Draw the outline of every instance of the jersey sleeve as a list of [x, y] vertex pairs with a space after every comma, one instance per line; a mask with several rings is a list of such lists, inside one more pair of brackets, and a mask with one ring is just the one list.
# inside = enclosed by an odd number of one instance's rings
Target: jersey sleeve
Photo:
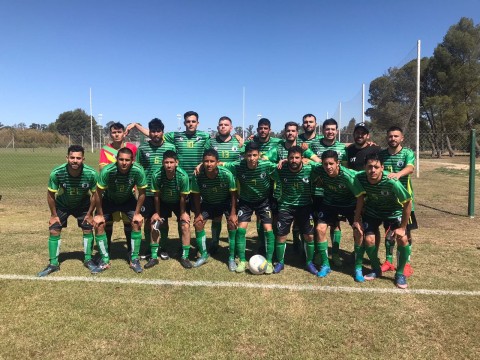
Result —
[[279, 161], [278, 151], [276, 146], [268, 150], [269, 151], [262, 156], [271, 162], [278, 163]]
[[101, 171], [98, 177], [97, 182], [97, 187], [103, 190], [107, 188], [108, 188], [108, 175], [109, 171], [107, 170], [111, 167], [104, 167]]
[[138, 168], [138, 172], [136, 178], [136, 184], [135, 184], [138, 189], [143, 189], [147, 188], [148, 184], [146, 179], [146, 175], [144, 170], [139, 165]]
[[224, 162], [222, 166], [226, 168], [228, 170], [235, 176], [236, 176], [236, 172], [237, 166], [241, 165], [240, 164], [240, 160], [236, 160], [238, 161], [230, 162]]
[[191, 192], [194, 193], [200, 193], [200, 191], [198, 183], [197, 176], [193, 176], [191, 186]]
[[228, 177], [229, 187], [229, 191], [232, 192], [237, 190], [236, 181], [234, 176], [231, 172], [227, 170], [226, 172]]
[[355, 197], [359, 197], [364, 194], [365, 194], [365, 192], [363, 188], [357, 178], [355, 172], [352, 171], [352, 176], [349, 176], [347, 182], [347, 186], [352, 193]]
[[410, 149], [408, 149], [408, 151], [406, 153], [406, 157], [405, 166], [410, 165], [414, 167], [415, 167], [415, 156], [414, 152]]
[[48, 187], [48, 191], [56, 193], [58, 191], [59, 187], [58, 179], [56, 175], [56, 172], [52, 171], [49, 178]]
[[159, 169], [153, 173], [151, 178], [150, 185], [151, 191], [155, 193], [156, 192], [160, 192], [160, 188], [158, 185], [158, 181], [161, 176], [161, 169]]
[[303, 152], [303, 157], [310, 159], [316, 154], [309, 148]]
[[401, 182], [395, 179], [391, 179], [393, 183], [393, 190], [398, 199], [401, 204], [403, 204], [411, 200], [411, 196]]
[[174, 132], [169, 132], [164, 134], [164, 141], [165, 141], [171, 144], [174, 144]]

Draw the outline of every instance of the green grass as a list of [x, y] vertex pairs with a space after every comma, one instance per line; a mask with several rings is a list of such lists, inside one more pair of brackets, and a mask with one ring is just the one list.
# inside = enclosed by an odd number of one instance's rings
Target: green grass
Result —
[[[478, 358], [480, 329], [479, 296], [457, 296], [299, 291], [272, 289], [191, 287], [183, 286], [13, 280], [0, 280], [0, 358], [65, 359], [148, 357], [210, 359], [278, 358], [285, 359], [433, 358], [437, 359]], [[412, 261], [415, 272], [408, 282], [411, 289], [480, 291], [479, 244], [480, 222], [466, 216], [468, 177], [461, 173], [442, 173], [425, 163], [420, 178], [413, 181], [417, 204], [416, 214], [420, 227], [414, 234]], [[34, 275], [47, 264], [48, 209], [45, 198], [48, 175], [52, 167], [65, 161], [65, 151], [2, 151], [0, 155], [0, 193], [4, 195], [0, 203], [0, 239], [3, 245], [0, 260], [3, 266], [0, 274]], [[371, 283], [357, 284], [352, 281], [352, 263], [335, 270], [325, 279], [321, 280], [305, 272], [302, 261], [293, 251], [291, 246], [287, 247], [285, 271], [281, 275], [260, 276], [228, 273], [226, 242], [222, 240], [220, 253], [200, 269], [184, 270], [176, 259], [161, 261], [159, 265], [139, 275], [134, 274], [126, 264], [122, 227], [115, 223], [112, 267], [99, 278], [154, 279], [193, 281], [199, 280], [265, 284], [339, 286], [372, 289], [394, 289], [392, 272]], [[72, 217], [62, 235], [61, 271], [50, 276], [91, 276], [82, 264], [81, 233]], [[351, 232], [344, 223], [344, 229], [341, 247], [347, 261], [352, 250]], [[250, 256], [257, 246], [253, 229], [248, 230], [248, 249]], [[175, 231], [171, 230], [170, 252], [178, 247]], [[87, 153], [87, 162], [96, 167], [98, 154]], [[476, 207], [479, 212], [480, 202], [477, 193]], [[383, 244], [379, 254], [385, 255]], [[227, 235], [224, 223], [223, 238]]]

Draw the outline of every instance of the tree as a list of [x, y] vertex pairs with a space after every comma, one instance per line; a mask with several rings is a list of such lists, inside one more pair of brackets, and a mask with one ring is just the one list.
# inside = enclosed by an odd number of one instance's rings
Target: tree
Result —
[[[82, 109], [76, 109], [72, 111], [68, 111], [61, 113], [55, 122], [55, 128], [60, 134], [65, 135], [85, 136], [89, 140], [91, 131], [91, 125], [90, 116]], [[97, 124], [93, 117], [93, 129], [98, 129]], [[98, 131], [94, 131], [94, 138], [97, 132]]]

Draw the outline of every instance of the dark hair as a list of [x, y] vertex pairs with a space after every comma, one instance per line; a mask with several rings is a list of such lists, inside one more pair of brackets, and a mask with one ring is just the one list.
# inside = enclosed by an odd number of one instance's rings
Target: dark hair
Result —
[[303, 122], [307, 117], [313, 117], [315, 120], [316, 123], [316, 119], [315, 115], [311, 114], [305, 114], [302, 119]]
[[245, 153], [249, 152], [250, 151], [260, 151], [260, 149], [259, 144], [253, 141], [251, 141], [247, 143], [245, 147]]
[[159, 130], [163, 132], [164, 130], [164, 126], [163, 121], [157, 118], [153, 118], [148, 124], [149, 130]]
[[112, 129], [120, 130], [123, 130], [124, 132], [125, 128], [123, 124], [119, 122], [116, 122], [114, 123], [109, 126], [109, 130], [111, 133]]
[[232, 120], [228, 117], [226, 116], [222, 116], [218, 121], [219, 123], [224, 120], [228, 120], [230, 123], [231, 124], [232, 124]]
[[298, 131], [298, 123], [291, 121], [286, 123], [285, 122], [284, 129], [285, 130], [287, 130], [288, 127], [295, 126], [297, 131]]
[[213, 148], [209, 148], [204, 151], [202, 158], [204, 158], [206, 156], [214, 156], [217, 161], [219, 160], [219, 156], [217, 150], [216, 150]]
[[338, 161], [338, 153], [336, 151], [332, 150], [328, 150], [324, 152], [323, 152], [321, 156], [322, 163], [325, 159], [329, 158], [333, 158], [337, 163]]
[[269, 119], [265, 118], [261, 118], [258, 122], [258, 127], [260, 127], [262, 125], [267, 125], [270, 129], [271, 127], [271, 123]]
[[199, 117], [198, 113], [194, 111], [187, 111], [184, 115], [184, 120], [188, 119], [186, 118], [190, 116], [195, 116], [198, 122]]
[[392, 126], [388, 128], [387, 133], [387, 134], [392, 131], [398, 131], [402, 133], [403, 135], [403, 131], [402, 128], [401, 128], [397, 126]]
[[328, 119], [323, 122], [322, 128], [323, 130], [326, 126], [331, 125], [335, 125], [338, 130], [338, 124], [336, 120], [332, 118], [330, 118]]
[[67, 154], [68, 155], [72, 152], [81, 152], [83, 156], [85, 151], [84, 148], [80, 145], [72, 145], [68, 147]]
[[177, 161], [178, 159], [177, 153], [175, 151], [171, 150], [167, 150], [163, 155], [163, 161], [168, 158], [171, 158]]
[[288, 157], [293, 153], [300, 153], [302, 156], [303, 152], [303, 151], [301, 147], [296, 145], [294, 146], [293, 146], [288, 149], [288, 153], [287, 157]]
[[381, 165], [385, 164], [384, 163], [383, 159], [380, 157], [378, 153], [370, 153], [365, 156], [365, 162], [364, 160], [365, 166], [368, 162], [369, 161], [376, 161], [380, 162]]
[[130, 154], [130, 155], [133, 161], [134, 155], [133, 157], [133, 152], [130, 148], [124, 147], [123, 147], [119, 149], [117, 155], [117, 160], [120, 154]]

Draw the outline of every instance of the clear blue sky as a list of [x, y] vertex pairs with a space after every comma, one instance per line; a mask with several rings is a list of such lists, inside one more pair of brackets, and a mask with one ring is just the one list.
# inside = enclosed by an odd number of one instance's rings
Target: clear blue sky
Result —
[[433, 1], [406, 0], [338, 1], [307, 0], [287, 1], [234, 1], [223, 0], [128, 1], [2, 0], [0, 6], [0, 122], [6, 125], [54, 122], [60, 113], [82, 107], [90, 114], [89, 88], [93, 88], [93, 115], [103, 114], [102, 124], [114, 120], [126, 124], [134, 120], [145, 125], [154, 117], [162, 118], [169, 132], [177, 127], [176, 114], [194, 110], [200, 113], [200, 129], [214, 128], [220, 115], [229, 115], [237, 126], [243, 124], [242, 87], [246, 89], [245, 124], [256, 124], [258, 113], [271, 119], [275, 130], [279, 130], [286, 121], [300, 121], [304, 113], [314, 113], [320, 121], [337, 111], [338, 104], [356, 98], [361, 110], [361, 86], [365, 82], [367, 94], [369, 82], [385, 73], [389, 67], [399, 66], [406, 56], [416, 56], [416, 42], [422, 40], [422, 56], [430, 56], [449, 28], [466, 15], [478, 25], [480, 14], [479, 0]]

